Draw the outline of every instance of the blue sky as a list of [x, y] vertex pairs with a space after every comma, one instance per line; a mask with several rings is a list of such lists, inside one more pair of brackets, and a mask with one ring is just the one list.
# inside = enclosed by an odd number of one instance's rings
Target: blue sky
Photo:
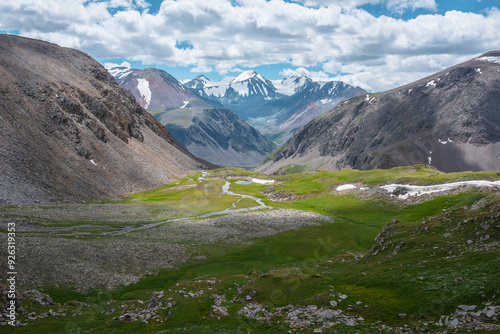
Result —
[[382, 91], [408, 83], [488, 51], [500, 49], [500, 0], [262, 0], [21, 0], [3, 0], [0, 4], [0, 31], [49, 41], [67, 47], [72, 47], [86, 52], [104, 64], [122, 64], [136, 68], [155, 67], [163, 69], [183, 81], [202, 74], [216, 81], [227, 75], [235, 76], [245, 70], [254, 69], [269, 79], [274, 80], [292, 74], [308, 75], [317, 80], [340, 80], [373, 91]]

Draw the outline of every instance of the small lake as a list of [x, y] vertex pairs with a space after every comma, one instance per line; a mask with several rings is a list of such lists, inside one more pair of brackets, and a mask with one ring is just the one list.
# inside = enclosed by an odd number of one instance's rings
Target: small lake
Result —
[[242, 180], [234, 182], [234, 184], [244, 185], [248, 185], [254, 183], [251, 181]]

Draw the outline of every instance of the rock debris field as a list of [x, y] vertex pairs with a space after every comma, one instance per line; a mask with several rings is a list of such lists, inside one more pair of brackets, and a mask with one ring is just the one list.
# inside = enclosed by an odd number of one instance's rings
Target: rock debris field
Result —
[[[94, 287], [114, 288], [120, 285], [136, 282], [145, 275], [154, 273], [161, 268], [171, 268], [177, 264], [192, 260], [201, 260], [207, 258], [197, 247], [204, 244], [225, 243], [251, 243], [250, 239], [273, 235], [326, 221], [333, 222], [334, 219], [314, 213], [284, 209], [248, 212], [205, 219], [186, 220], [162, 225], [155, 228], [117, 235], [106, 235], [104, 231], [100, 233], [101, 226], [70, 230], [58, 227], [45, 227], [38, 224], [30, 224], [26, 218], [0, 216], [0, 228], [5, 230], [8, 222], [15, 222], [20, 232], [17, 239], [18, 265], [22, 270], [18, 276], [19, 284], [27, 288], [39, 288], [52, 284], [68, 284], [76, 286], [78, 291], [85, 292]], [[6, 268], [1, 267], [1, 271], [6, 273]]]

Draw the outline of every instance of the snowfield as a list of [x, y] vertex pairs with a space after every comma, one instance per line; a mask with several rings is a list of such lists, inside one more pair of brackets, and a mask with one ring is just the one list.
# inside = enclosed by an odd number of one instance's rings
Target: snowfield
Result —
[[420, 186], [400, 184], [391, 184], [384, 186], [379, 187], [389, 192], [393, 196], [397, 196], [393, 194], [396, 189], [402, 189], [405, 193], [397, 195], [400, 199], [406, 199], [410, 196], [419, 196], [439, 192], [452, 190], [463, 186], [486, 187], [496, 187], [500, 189], [500, 181], [492, 181], [476, 180], [472, 181], [465, 181], [449, 183], [433, 185], [424, 186]]
[[144, 110], [145, 109], [147, 109], [151, 102], [151, 91], [149, 87], [149, 83], [147, 79], [139, 78], [137, 79], [138, 83], [137, 87], [139, 91], [145, 102]]
[[252, 178], [252, 180], [251, 181], [258, 184], [272, 184], [276, 181], [274, 180], [267, 180]]
[[346, 185], [339, 186], [335, 189], [338, 191], [342, 191], [344, 190], [355, 189], [356, 187], [356, 186], [351, 184], [344, 184]]

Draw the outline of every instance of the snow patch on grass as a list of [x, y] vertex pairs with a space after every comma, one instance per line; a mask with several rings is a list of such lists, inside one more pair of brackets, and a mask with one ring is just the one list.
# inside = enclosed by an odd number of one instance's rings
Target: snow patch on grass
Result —
[[274, 180], [267, 180], [252, 178], [252, 180], [251, 181], [258, 184], [272, 184], [276, 181]]
[[346, 184], [344, 185], [339, 186], [335, 189], [338, 191], [340, 191], [352, 189], [356, 189], [356, 186], [351, 184]]
[[391, 184], [379, 187], [382, 189], [384, 189], [389, 192], [393, 196], [397, 196], [392, 193], [397, 189], [405, 188], [406, 193], [397, 195], [400, 199], [406, 199], [410, 196], [419, 196], [439, 192], [447, 191], [455, 189], [459, 187], [467, 186], [480, 187], [496, 187], [500, 189], [500, 181], [494, 181], [475, 180], [471, 181], [465, 181], [433, 185], [423, 186], [419, 186], [403, 184]]

